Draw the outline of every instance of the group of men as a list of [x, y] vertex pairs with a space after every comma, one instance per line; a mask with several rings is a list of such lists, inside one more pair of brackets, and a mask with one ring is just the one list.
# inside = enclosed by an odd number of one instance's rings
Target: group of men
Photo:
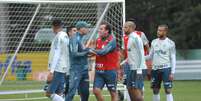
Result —
[[[89, 78], [88, 71], [89, 69], [88, 58], [94, 56], [96, 57], [95, 64], [95, 75], [93, 83], [93, 92], [97, 100], [98, 101], [105, 101], [101, 91], [105, 85], [106, 85], [111, 96], [111, 101], [118, 101], [117, 84], [117, 80], [119, 76], [120, 60], [120, 56], [121, 52], [124, 55], [125, 61], [123, 65], [125, 76], [125, 84], [128, 90], [130, 101], [143, 101], [143, 94], [144, 80], [146, 73], [147, 68], [145, 62], [147, 60], [152, 60], [153, 62], [152, 66], [153, 66], [151, 74], [152, 79], [153, 97], [153, 101], [160, 101], [159, 91], [162, 80], [163, 82], [167, 96], [167, 101], [174, 101], [171, 92], [173, 76], [175, 70], [175, 47], [174, 42], [169, 39], [166, 35], [168, 31], [168, 25], [159, 25], [157, 33], [158, 38], [152, 41], [150, 52], [148, 41], [146, 37], [143, 32], [136, 31], [136, 24], [132, 21], [128, 21], [124, 23], [123, 29], [125, 34], [124, 37], [124, 49], [123, 53], [117, 48], [117, 44], [115, 36], [113, 34], [110, 24], [104, 22], [100, 24], [98, 31], [98, 37], [95, 42], [95, 48], [90, 46], [83, 41], [83, 37], [89, 32], [90, 25], [84, 21], [78, 21], [75, 26], [69, 27], [67, 29], [67, 33], [63, 31], [64, 23], [60, 20], [54, 20], [52, 24], [52, 29], [55, 34], [55, 38], [52, 42], [50, 51], [49, 55], [48, 68], [49, 72], [47, 78], [48, 87], [46, 91], [46, 96], [51, 98], [54, 101], [73, 101], [73, 98], [77, 90], [79, 95], [80, 95], [81, 101], [88, 101], [90, 93], [89, 90]], [[144, 53], [144, 46], [146, 47], [147, 53]]]
[[[128, 101], [143, 101], [144, 99], [143, 91], [144, 87], [144, 79], [147, 74], [152, 76], [151, 77], [151, 87], [153, 90], [153, 101], [160, 101], [160, 97], [159, 93], [162, 81], [165, 89], [166, 97], [166, 101], [173, 101], [173, 97], [171, 91], [172, 86], [173, 76], [175, 72], [176, 56], [175, 43], [167, 37], [168, 30], [168, 26], [164, 24], [158, 26], [157, 33], [158, 38], [154, 39], [151, 44], [151, 48], [149, 50], [149, 46], [148, 41], [146, 37], [143, 32], [138, 31], [134, 30], [136, 29], [136, 24], [132, 21], [127, 21], [124, 26], [124, 34], [125, 32], [124, 39], [124, 52], [126, 60], [125, 64], [123, 65], [125, 73], [125, 79], [126, 77], [125, 83], [128, 90], [129, 96], [129, 97]], [[147, 60], [149, 67], [150, 61], [148, 60], [152, 60], [152, 69], [150, 73], [147, 69], [146, 62]]]

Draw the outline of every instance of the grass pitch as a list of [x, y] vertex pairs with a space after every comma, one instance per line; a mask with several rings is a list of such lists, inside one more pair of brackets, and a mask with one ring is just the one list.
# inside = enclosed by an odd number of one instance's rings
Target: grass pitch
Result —
[[[173, 93], [174, 99], [176, 101], [200, 101], [201, 99], [201, 81], [174, 81]], [[1, 91], [16, 90], [27, 90], [38, 89], [42, 89], [44, 84], [44, 82], [28, 81], [8, 81], [1, 85], [0, 88], [0, 93]], [[4, 99], [17, 99], [12, 101], [51, 101], [47, 98], [44, 98], [44, 93], [32, 93], [30, 94], [20, 94], [4, 95], [0, 95], [0, 101], [7, 101]], [[150, 81], [145, 81], [145, 101], [152, 101], [152, 92], [150, 88]], [[162, 88], [160, 93], [161, 97], [161, 101], [166, 101], [166, 97]], [[103, 94], [107, 96], [105, 96], [105, 101], [110, 101], [110, 96], [108, 96], [110, 94], [106, 91], [103, 91]], [[96, 101], [96, 100], [93, 94], [91, 93], [89, 101]], [[74, 101], [79, 101], [79, 96], [74, 97]], [[31, 100], [30, 98], [38, 98], [41, 97], [44, 99], [36, 99]], [[23, 100], [16, 100], [18, 99], [25, 99]]]

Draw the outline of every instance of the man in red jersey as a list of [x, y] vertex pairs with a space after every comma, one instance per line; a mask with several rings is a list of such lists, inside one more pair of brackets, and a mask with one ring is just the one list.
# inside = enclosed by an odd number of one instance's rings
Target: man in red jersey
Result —
[[94, 50], [94, 52], [96, 55], [96, 70], [94, 82], [93, 93], [95, 94], [97, 101], [104, 101], [104, 99], [101, 93], [101, 91], [105, 84], [106, 84], [111, 96], [111, 101], [117, 101], [116, 84], [117, 86], [117, 70], [119, 63], [119, 52], [117, 49], [116, 40], [114, 36], [112, 35], [112, 31], [110, 25], [106, 23], [102, 23], [100, 26], [99, 31], [99, 36], [97, 40], [96, 41], [96, 50]]

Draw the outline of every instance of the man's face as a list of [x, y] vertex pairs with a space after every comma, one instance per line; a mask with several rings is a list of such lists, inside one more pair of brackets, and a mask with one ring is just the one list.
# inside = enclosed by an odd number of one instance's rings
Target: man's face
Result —
[[56, 26], [52, 26], [53, 33], [55, 33], [56, 35], [57, 31], [56, 33], [57, 27]]
[[166, 36], [167, 32], [167, 29], [164, 27], [158, 27], [157, 34], [158, 37], [161, 38], [165, 36]]
[[89, 32], [89, 29], [84, 27], [82, 28], [80, 28], [80, 32], [85, 35], [86, 34]]
[[77, 31], [77, 28], [71, 28], [70, 32], [69, 33], [70, 36], [74, 35]]
[[131, 29], [129, 27], [126, 23], [123, 28], [125, 34], [127, 35], [131, 32], [129, 30]]
[[107, 36], [108, 34], [108, 30], [105, 29], [106, 25], [100, 25], [99, 30], [98, 32], [101, 37]]

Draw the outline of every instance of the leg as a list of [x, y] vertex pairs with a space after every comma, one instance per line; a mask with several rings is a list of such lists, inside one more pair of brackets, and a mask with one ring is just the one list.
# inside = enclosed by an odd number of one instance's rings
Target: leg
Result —
[[[129, 70], [130, 68], [128, 63], [126, 63], [123, 65], [124, 75], [124, 79], [123, 84], [126, 85], [127, 83], [127, 78], [128, 80], [127, 76], [129, 72]], [[125, 88], [124, 95], [124, 100], [129, 101], [131, 101], [128, 91], [125, 85], [126, 90]]]
[[93, 92], [96, 97], [97, 101], [104, 101], [104, 98], [101, 93], [101, 89], [99, 88], [95, 88], [97, 87], [93, 88]]
[[124, 97], [125, 96], [124, 100], [129, 101], [131, 101], [128, 90], [127, 91], [127, 87], [124, 93]]
[[165, 89], [166, 97], [166, 101], [173, 101], [173, 96], [171, 92], [171, 89]]
[[165, 90], [166, 96], [166, 101], [173, 101], [173, 97], [171, 89], [172, 89], [172, 82], [173, 81], [169, 80], [169, 76], [171, 72], [171, 69], [169, 68], [164, 68], [163, 71], [163, 76], [162, 74], [163, 78], [163, 82]]
[[153, 101], [160, 101], [160, 94], [159, 93], [160, 89], [158, 88], [152, 88], [153, 90]]
[[104, 76], [104, 80], [109, 91], [111, 96], [111, 101], [117, 101], [118, 97], [117, 90], [116, 92], [117, 80], [117, 72], [114, 70], [107, 70], [109, 71], [105, 71], [103, 78]]
[[65, 79], [65, 90], [64, 95], [67, 95], [69, 87], [69, 75], [67, 75]]
[[86, 73], [83, 73], [80, 81], [79, 88], [79, 92], [81, 97], [81, 101], [88, 101], [89, 95], [89, 80], [88, 71], [84, 72]]
[[65, 91], [64, 85], [66, 80], [65, 81], [66, 75], [64, 73], [62, 77], [61, 75], [61, 78], [59, 82], [60, 82], [58, 86], [57, 85], [57, 89], [55, 93], [61, 96], [63, 96]]
[[95, 73], [94, 86], [93, 84], [94, 88], [93, 86], [93, 92], [96, 97], [97, 101], [104, 101], [104, 99], [101, 93], [101, 89], [103, 88], [105, 83], [104, 82], [103, 78], [102, 77], [103, 74], [104, 76], [103, 72], [99, 71], [96, 71]]
[[152, 83], [151, 87], [153, 91], [153, 101], [160, 101], [160, 97], [159, 93], [161, 85], [161, 71], [159, 70], [152, 70], [152, 75], [151, 73], [152, 77], [152, 80], [151, 85]]
[[68, 92], [66, 96], [65, 101], [72, 101], [78, 87], [80, 82], [80, 73], [79, 73], [76, 71], [71, 71], [70, 74], [69, 87]]
[[109, 90], [111, 91], [109, 91], [111, 96], [111, 101], [118, 101], [118, 95], [116, 91]]
[[141, 95], [141, 90], [137, 88], [135, 88], [131, 87], [133, 88], [128, 88], [129, 93], [131, 100], [132, 101], [143, 101], [142, 94]]
[[94, 60], [90, 60], [90, 61], [89, 65], [90, 63], [89, 67], [90, 65], [89, 72], [89, 78], [90, 82], [93, 82], [94, 81], [95, 73], [95, 61]]
[[50, 84], [46, 93], [46, 96], [51, 98], [52, 100], [53, 101], [64, 101], [64, 100], [60, 95], [56, 94], [58, 92], [62, 94], [64, 92], [62, 92], [64, 89], [65, 88], [61, 86], [64, 86], [64, 81], [63, 83], [64, 79], [64, 75], [66, 75], [64, 73], [54, 72], [52, 82]]
[[144, 69], [142, 70], [143, 72], [143, 87], [141, 91], [142, 97], [144, 100], [144, 93], [145, 89], [144, 84], [144, 80], [147, 76], [148, 69]]
[[129, 72], [127, 86], [129, 93], [129, 95], [131, 99], [131, 101], [143, 101], [142, 92], [142, 91], [144, 84], [144, 79], [142, 75], [140, 75], [138, 76], [136, 72], [136, 70], [132, 70]]

